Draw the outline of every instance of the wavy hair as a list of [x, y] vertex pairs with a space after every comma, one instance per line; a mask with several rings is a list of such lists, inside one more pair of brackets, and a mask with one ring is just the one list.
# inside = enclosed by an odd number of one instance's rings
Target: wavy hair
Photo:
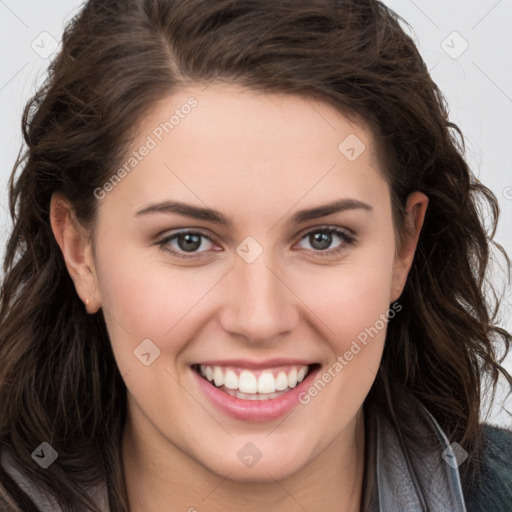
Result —
[[[326, 102], [348, 117], [368, 126], [378, 142], [382, 168], [391, 191], [395, 229], [403, 234], [405, 198], [417, 189], [429, 196], [429, 205], [412, 268], [400, 300], [403, 310], [389, 323], [382, 363], [367, 400], [384, 404], [389, 416], [401, 420], [395, 390], [406, 390], [428, 407], [450, 439], [457, 440], [471, 456], [461, 469], [465, 488], [471, 484], [470, 468], [475, 467], [482, 442], [481, 383], [487, 379], [494, 391], [501, 372], [512, 386], [512, 378], [500, 364], [511, 343], [511, 335], [495, 323], [499, 298], [487, 278], [494, 245], [501, 251], [510, 275], [510, 263], [504, 251], [493, 241], [499, 210], [495, 195], [475, 178], [464, 158], [464, 140], [458, 127], [449, 121], [446, 102], [412, 40], [401, 27], [402, 18], [376, 0], [90, 0], [65, 28], [62, 49], [50, 65], [47, 80], [25, 107], [23, 118], [24, 147], [12, 171], [9, 197], [13, 226], [6, 248], [0, 306], [0, 440], [34, 482], [53, 495], [65, 511], [99, 511], [84, 489], [106, 481], [111, 511], [128, 510], [121, 463], [121, 440], [126, 414], [126, 388], [114, 358], [102, 313], [87, 315], [76, 293], [49, 223], [51, 195], [58, 191], [70, 200], [79, 223], [93, 228], [98, 203], [93, 191], [104, 184], [124, 159], [138, 123], [156, 102], [189, 84], [226, 82], [269, 93], [295, 94]], [[36, 467], [29, 454], [44, 440], [59, 452], [58, 460], [43, 472]], [[18, 510], [6, 488], [0, 485], [0, 505]], [[489, 229], [484, 224], [483, 211], [489, 215]]]

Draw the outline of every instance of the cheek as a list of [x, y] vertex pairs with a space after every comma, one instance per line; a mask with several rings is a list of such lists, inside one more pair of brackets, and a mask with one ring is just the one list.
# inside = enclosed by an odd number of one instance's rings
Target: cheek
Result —
[[118, 252], [119, 256], [114, 259], [109, 257], [109, 246], [115, 245], [115, 239], [103, 244], [103, 251], [97, 258], [99, 263], [97, 269], [104, 313], [112, 345], [120, 364], [132, 364], [133, 350], [145, 339], [149, 339], [162, 351], [170, 354], [179, 352], [193, 335], [193, 328], [198, 326], [195, 317], [201, 309], [198, 304], [214, 287], [219, 278], [218, 272], [213, 272], [205, 268], [176, 268], [164, 263], [165, 258], [145, 255], [147, 251], [124, 249]]
[[[378, 248], [358, 251], [357, 255], [348, 257], [341, 265], [324, 269], [320, 272], [316, 271], [315, 275], [301, 276], [298, 280], [299, 284], [295, 291], [321, 321], [326, 339], [331, 340], [330, 344], [338, 355], [349, 349], [352, 341], [358, 338], [363, 340], [370, 329], [375, 338], [385, 338], [385, 326], [382, 319], [390, 307], [391, 299], [394, 247], [388, 243], [388, 247], [381, 245]], [[375, 334], [375, 329], [379, 330], [379, 335]]]

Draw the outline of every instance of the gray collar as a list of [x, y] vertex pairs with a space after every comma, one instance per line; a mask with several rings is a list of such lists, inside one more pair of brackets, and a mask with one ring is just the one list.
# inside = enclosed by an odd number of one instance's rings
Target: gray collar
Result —
[[[408, 418], [400, 418], [400, 422], [396, 428], [379, 407], [365, 406], [365, 434], [366, 438], [365, 453], [365, 478], [362, 511], [370, 512], [467, 512], [458, 467], [463, 459], [463, 450], [458, 445], [450, 443], [434, 417], [419, 402], [411, 400]], [[411, 421], [421, 434], [420, 438], [410, 434], [410, 430], [402, 427]]]

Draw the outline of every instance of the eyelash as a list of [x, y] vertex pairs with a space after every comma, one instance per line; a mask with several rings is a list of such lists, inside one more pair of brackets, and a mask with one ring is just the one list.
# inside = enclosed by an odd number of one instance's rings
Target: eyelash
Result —
[[[320, 250], [310, 249], [307, 251], [313, 251], [317, 255], [324, 257], [331, 257], [341, 253], [349, 246], [354, 245], [356, 241], [355, 237], [346, 230], [330, 226], [323, 226], [306, 232], [298, 239], [301, 241], [309, 236], [318, 233], [322, 233], [333, 234], [339, 237], [343, 241], [337, 249], [332, 249]], [[170, 248], [168, 245], [171, 241], [181, 236], [189, 234], [192, 235], [198, 235], [214, 243], [209, 236], [201, 232], [202, 231], [185, 230], [166, 236], [155, 243], [164, 250], [182, 259], [187, 259], [198, 258], [197, 254], [201, 254], [201, 252], [187, 253], [180, 252]]]

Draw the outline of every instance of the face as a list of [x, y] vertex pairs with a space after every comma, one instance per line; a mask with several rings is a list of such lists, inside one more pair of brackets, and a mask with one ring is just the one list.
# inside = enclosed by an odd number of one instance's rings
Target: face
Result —
[[[389, 188], [381, 172], [371, 133], [342, 116], [330, 106], [297, 96], [256, 93], [233, 86], [212, 84], [206, 88], [190, 87], [158, 103], [142, 122], [123, 171], [98, 191], [98, 214], [93, 246], [86, 246], [83, 259], [89, 271], [75, 278], [78, 292], [91, 309], [102, 307], [117, 364], [128, 389], [129, 422], [153, 448], [169, 449], [213, 472], [240, 480], [262, 480], [287, 477], [310, 464], [328, 448], [349, 437], [378, 369], [384, 345], [387, 316], [391, 303], [399, 297], [414, 253], [415, 239], [397, 251]], [[419, 211], [415, 225], [421, 224], [425, 203], [419, 196], [407, 206], [410, 212]], [[400, 315], [398, 307], [390, 315]]]

